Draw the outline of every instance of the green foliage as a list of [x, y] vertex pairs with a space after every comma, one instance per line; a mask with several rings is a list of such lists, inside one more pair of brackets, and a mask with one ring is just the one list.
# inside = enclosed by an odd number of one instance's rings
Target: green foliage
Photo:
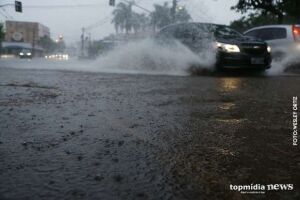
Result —
[[249, 16], [245, 17], [245, 16], [239, 19], [232, 22], [230, 26], [234, 29], [238, 31], [243, 32], [251, 28], [258, 26], [274, 24], [278, 23], [276, 17], [273, 16], [269, 14], [252, 13], [253, 14], [249, 14]]
[[300, 1], [298, 0], [285, 0], [283, 4], [283, 8], [286, 14], [286, 18], [290, 18], [290, 20], [293, 20], [293, 23], [300, 23]]
[[141, 14], [133, 12], [132, 15], [132, 19], [131, 21], [134, 32], [136, 33], [140, 30], [141, 30], [145, 31], [147, 26], [149, 23], [149, 19], [145, 14]]
[[62, 40], [57, 42], [53, 41], [50, 37], [46, 36], [42, 37], [38, 42], [38, 45], [45, 49], [46, 53], [52, 53], [56, 51], [63, 52], [65, 50], [66, 46], [64, 41]]
[[122, 2], [118, 4], [112, 14], [114, 15], [112, 22], [113, 23], [115, 24], [115, 28], [117, 33], [118, 33], [120, 29], [122, 32], [125, 28], [126, 33], [130, 32], [133, 26], [132, 21], [133, 23], [132, 15], [133, 17], [132, 5], [133, 3], [126, 4]]
[[264, 15], [270, 14], [272, 16], [276, 19], [276, 23], [280, 23], [278, 24], [284, 23], [286, 18], [291, 19], [296, 22], [300, 22], [300, 1], [298, 0], [239, 0], [237, 4], [231, 8], [239, 12], [244, 13], [251, 11]]
[[182, 8], [176, 12], [175, 17], [175, 22], [187, 22], [191, 20], [192, 19], [190, 14], [188, 12], [184, 6], [183, 8]]
[[[173, 23], [172, 17], [172, 11], [167, 2], [165, 2], [164, 5], [160, 5], [156, 4], [154, 6], [155, 10], [151, 13], [150, 18], [151, 16], [151, 25], [155, 27], [156, 28], [161, 28], [165, 26], [169, 25]], [[176, 11], [175, 16], [175, 21], [174, 23], [183, 22], [187, 22], [191, 20], [191, 17], [187, 10], [184, 7]]]
[[47, 53], [51, 53], [56, 49], [56, 45], [54, 41], [50, 38], [47, 36], [45, 36], [41, 38], [38, 42], [39, 46], [40, 46], [45, 49]]
[[[115, 26], [116, 31], [117, 33], [125, 31], [127, 33], [133, 30], [136, 33], [141, 30], [146, 31], [147, 26], [151, 25], [154, 29], [161, 28], [170, 24], [174, 22], [172, 18], [171, 8], [170, 8], [168, 3], [166, 2], [162, 5], [154, 4], [154, 11], [148, 16], [144, 14], [140, 14], [132, 11], [133, 2], [127, 4], [122, 2], [116, 6], [116, 8], [113, 13], [113, 18], [112, 22]], [[175, 17], [175, 22], [186, 22], [192, 19], [187, 10], [183, 7], [180, 9], [176, 10]]]
[[5, 35], [3, 25], [4, 24], [0, 23], [0, 44], [4, 39]]
[[168, 25], [172, 23], [172, 20], [170, 7], [169, 7], [167, 2], [165, 2], [164, 5], [160, 5], [156, 4], [154, 6], [155, 10], [150, 14], [151, 22], [151, 24], [155, 29], [156, 27], [161, 28]]

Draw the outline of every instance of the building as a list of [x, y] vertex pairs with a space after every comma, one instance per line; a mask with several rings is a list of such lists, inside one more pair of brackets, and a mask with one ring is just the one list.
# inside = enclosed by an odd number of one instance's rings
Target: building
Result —
[[18, 52], [25, 48], [30, 50], [36, 55], [42, 55], [43, 53], [43, 48], [42, 48], [38, 46], [38, 42], [42, 37], [46, 36], [50, 37], [50, 29], [47, 27], [39, 23], [35, 22], [10, 21], [6, 21], [5, 24], [5, 38], [3, 47], [3, 51], [6, 53], [18, 54]]
[[5, 24], [5, 31], [6, 29], [5, 37], [5, 41], [8, 42], [22, 42], [34, 44], [35, 43], [41, 38], [45, 36], [51, 37], [50, 36], [50, 29], [47, 27], [39, 23], [35, 22], [31, 22], [11, 21], [6, 21]]

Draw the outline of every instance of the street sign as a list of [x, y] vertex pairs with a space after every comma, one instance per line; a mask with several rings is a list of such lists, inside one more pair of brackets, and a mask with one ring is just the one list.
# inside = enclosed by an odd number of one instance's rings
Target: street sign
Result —
[[18, 12], [22, 13], [22, 2], [19, 1], [15, 1], [15, 11]]
[[115, 0], [109, 0], [109, 5], [111, 6], [115, 6]]

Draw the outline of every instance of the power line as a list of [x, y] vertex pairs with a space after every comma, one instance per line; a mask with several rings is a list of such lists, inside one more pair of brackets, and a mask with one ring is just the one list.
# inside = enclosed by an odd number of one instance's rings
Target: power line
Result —
[[75, 5], [25, 5], [22, 7], [27, 8], [43, 8], [48, 9], [63, 8], [75, 8], [90, 7], [101, 6], [101, 4], [77, 4]]
[[100, 26], [106, 23], [110, 20], [111, 16], [110, 15], [102, 19], [97, 22], [86, 27], [85, 26], [85, 30], [90, 30]]
[[1, 10], [0, 9], [0, 13], [5, 19], [9, 19], [9, 17]]
[[2, 4], [1, 3], [0, 8], [8, 6], [14, 6], [16, 4], [10, 3], [5, 3], [7, 4]]
[[127, 3], [132, 3], [132, 5], [136, 6], [136, 7], [141, 9], [149, 13], [152, 13], [152, 11], [148, 10], [148, 9], [141, 6], [137, 3], [133, 2], [135, 1], [121, 0]]
[[13, 16], [8, 13], [5, 8], [2, 8], [2, 12], [6, 14], [10, 19], [14, 19]]

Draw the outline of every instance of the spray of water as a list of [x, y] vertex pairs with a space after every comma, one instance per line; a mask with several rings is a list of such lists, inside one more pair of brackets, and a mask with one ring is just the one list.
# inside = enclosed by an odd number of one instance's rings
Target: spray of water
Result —
[[274, 59], [272, 64], [272, 68], [269, 70], [267, 74], [270, 75], [274, 76], [279, 75], [286, 73], [293, 73], [298, 70], [300, 69], [300, 58], [296, 51], [294, 52], [286, 51], [289, 52], [279, 59]]
[[[209, 41], [202, 43], [200, 49], [206, 49], [198, 54], [192, 51], [180, 42], [176, 41], [172, 42], [172, 45], [162, 45], [152, 39], [146, 39], [140, 41], [130, 42], [120, 46], [104, 55], [99, 57], [96, 61], [77, 61], [76, 59], [72, 59], [67, 62], [57, 62], [43, 59], [23, 60], [6, 61], [2, 60], [0, 62], [0, 67], [5, 67], [23, 69], [41, 69], [78, 71], [97, 72], [120, 73], [149, 74], [178, 75], [182, 76], [194, 74], [203, 75], [214, 71], [214, 65], [216, 57], [214, 49]], [[281, 74], [288, 73], [300, 72], [300, 57], [295, 53], [289, 53], [280, 60], [275, 59], [272, 64], [272, 68], [267, 71], [267, 75], [272, 76], [283, 75]]]
[[95, 69], [101, 71], [121, 73], [157, 74], [178, 75], [189, 75], [191, 67], [197, 66], [197, 69], [213, 70], [213, 65], [215, 62], [215, 52], [211, 49], [207, 49], [205, 52], [196, 54], [176, 40], [172, 45], [162, 45], [152, 39], [148, 39], [136, 42], [130, 42], [117, 48], [113, 51], [104, 56], [99, 57], [93, 65]]

